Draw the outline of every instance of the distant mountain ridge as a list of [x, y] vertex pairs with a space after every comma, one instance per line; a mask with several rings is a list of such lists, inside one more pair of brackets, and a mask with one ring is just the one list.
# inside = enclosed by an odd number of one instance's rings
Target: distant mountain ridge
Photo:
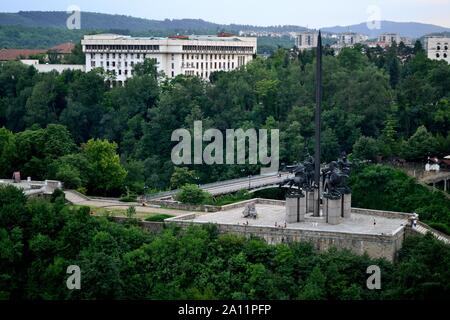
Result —
[[[302, 31], [307, 29], [305, 27], [295, 26], [269, 26], [265, 27], [235, 24], [223, 25], [205, 21], [201, 19], [175, 19], [155, 20], [139, 18], [129, 16], [87, 12], [81, 12], [81, 28], [89, 30], [127, 30], [131, 32], [145, 32], [150, 30], [161, 31], [173, 30], [174, 31], [202, 31], [208, 33], [222, 31], [224, 30], [237, 32], [241, 30], [270, 31], [276, 32], [289, 31]], [[0, 25], [17, 25], [29, 27], [37, 27], [66, 28], [66, 21], [69, 16], [65, 11], [21, 11], [16, 13], [0, 13]]]
[[[81, 12], [81, 28], [84, 30], [101, 30], [116, 31], [116, 33], [124, 33], [128, 32], [136, 34], [140, 32], [147, 33], [150, 31], [154, 32], [177, 33], [191, 33], [195, 32], [209, 34], [216, 33], [220, 31], [236, 32], [250, 30], [260, 32], [300, 32], [308, 29], [301, 26], [288, 25], [280, 26], [258, 26], [234, 24], [225, 25], [206, 21], [199, 19], [174, 19], [156, 20], [140, 18], [122, 15], [117, 15], [88, 12]], [[400, 35], [412, 38], [419, 38], [428, 34], [450, 32], [450, 28], [441, 27], [436, 25], [412, 22], [403, 22], [381, 21], [381, 29], [370, 30], [365, 23], [346, 26], [327, 27], [320, 29], [325, 32], [338, 33], [350, 31], [365, 34], [372, 38], [376, 37], [380, 34], [386, 32], [400, 33]], [[4, 26], [11, 25], [15, 26], [53, 28], [66, 28], [66, 21], [69, 16], [65, 11], [20, 11], [16, 13], [0, 13], [0, 26]]]
[[359, 33], [367, 35], [371, 38], [374, 38], [383, 33], [397, 33], [403, 36], [411, 38], [419, 38], [424, 36], [428, 34], [437, 33], [450, 32], [450, 28], [441, 27], [436, 25], [412, 22], [400, 22], [384, 21], [380, 21], [380, 29], [369, 29], [366, 23], [354, 24], [356, 25], [327, 27], [322, 29], [323, 31], [332, 33], [353, 32]]

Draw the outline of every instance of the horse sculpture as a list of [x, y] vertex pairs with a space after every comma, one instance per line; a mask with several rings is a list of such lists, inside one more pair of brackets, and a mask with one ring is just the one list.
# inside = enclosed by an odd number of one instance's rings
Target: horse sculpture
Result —
[[288, 166], [289, 172], [295, 175], [294, 177], [286, 179], [280, 184], [280, 187], [288, 188], [287, 195], [289, 196], [304, 197], [302, 190], [308, 191], [312, 191], [314, 188], [314, 160], [308, 153], [308, 155], [304, 162], [297, 164], [293, 166]]
[[351, 165], [347, 160], [346, 156], [344, 156], [336, 162], [334, 161], [329, 164], [328, 168], [322, 170], [323, 192], [323, 196], [326, 198], [335, 200], [340, 199], [343, 194], [347, 194], [351, 192], [350, 188], [348, 187], [347, 180], [349, 177], [351, 169]]

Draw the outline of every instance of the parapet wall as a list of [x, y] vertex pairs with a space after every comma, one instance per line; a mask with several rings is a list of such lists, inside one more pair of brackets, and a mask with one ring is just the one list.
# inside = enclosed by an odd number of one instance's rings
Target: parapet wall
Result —
[[386, 218], [397, 219], [405, 219], [407, 220], [414, 217], [414, 214], [410, 213], [407, 213], [390, 211], [374, 210], [370, 209], [352, 208], [352, 213], [354, 213], [373, 216], [377, 216]]
[[[365, 253], [374, 258], [384, 258], [390, 261], [394, 260], [398, 251], [402, 246], [404, 237], [405, 228], [400, 226], [394, 235], [377, 235], [359, 234], [339, 232], [318, 231], [294, 229], [290, 229], [262, 226], [249, 226], [229, 224], [217, 224], [219, 233], [230, 233], [247, 237], [259, 237], [271, 244], [298, 242], [309, 242], [313, 244], [316, 249], [325, 251], [333, 247], [350, 250], [356, 254], [362, 255]], [[193, 216], [191, 213], [188, 217], [180, 217], [167, 219], [165, 223], [173, 223], [181, 227], [187, 228], [192, 225], [197, 225], [203, 223], [192, 222]]]

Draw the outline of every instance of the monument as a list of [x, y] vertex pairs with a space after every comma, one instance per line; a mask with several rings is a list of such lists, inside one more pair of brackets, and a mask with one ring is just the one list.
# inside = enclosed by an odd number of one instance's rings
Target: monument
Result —
[[251, 204], [247, 205], [243, 212], [243, 217], [246, 218], [257, 219], [257, 213], [256, 208], [254, 203], [249, 203]]
[[286, 223], [297, 223], [305, 221], [305, 216], [311, 212], [314, 218], [324, 218], [328, 224], [335, 225], [341, 223], [343, 219], [351, 218], [351, 191], [347, 183], [351, 169], [351, 165], [348, 161], [345, 153], [336, 161], [331, 162], [327, 167], [321, 170], [321, 114], [322, 92], [322, 47], [321, 32], [319, 31], [317, 48], [316, 79], [316, 99], [315, 122], [315, 154], [313, 158], [308, 152], [304, 163], [299, 163], [293, 166], [287, 166], [290, 172], [295, 177], [287, 179], [280, 184], [280, 187], [287, 188], [286, 197]]

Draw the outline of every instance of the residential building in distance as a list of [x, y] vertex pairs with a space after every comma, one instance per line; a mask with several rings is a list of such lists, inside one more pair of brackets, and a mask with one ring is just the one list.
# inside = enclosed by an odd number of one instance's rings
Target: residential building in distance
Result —
[[63, 59], [67, 55], [71, 53], [75, 46], [73, 43], [69, 42], [68, 43], [64, 43], [53, 47], [48, 49], [20, 49], [8, 48], [0, 49], [0, 61], [12, 61], [24, 59], [29, 59], [41, 56], [44, 60], [48, 60], [48, 54], [55, 54], [58, 59]]
[[335, 35], [332, 35], [332, 39], [337, 39], [337, 42], [331, 46], [334, 50], [336, 55], [337, 54], [344, 48], [348, 47], [352, 47], [356, 44], [360, 43], [364, 43], [368, 38], [369, 37], [365, 35], [352, 32], [346, 32], [344, 33], [339, 34]]
[[374, 46], [378, 45], [382, 47], [387, 47], [391, 46], [394, 42], [398, 45], [401, 41], [402, 42], [407, 46], [412, 46], [412, 39], [405, 37], [403, 37], [396, 33], [384, 33], [378, 36], [378, 40], [374, 45]]
[[430, 36], [425, 39], [425, 47], [427, 51], [427, 55], [429, 59], [438, 60], [443, 60], [450, 64], [449, 49], [450, 37]]
[[128, 36], [112, 34], [99, 34], [97, 35], [87, 35], [81, 40], [83, 51], [86, 55], [86, 71], [88, 72], [96, 68], [101, 68], [115, 75], [115, 84], [123, 85], [126, 80], [133, 76], [133, 67], [138, 63], [142, 63], [145, 59], [156, 58], [158, 70], [163, 72], [168, 78], [173, 78], [179, 75], [197, 76], [207, 81], [212, 73], [218, 71], [230, 71], [241, 67], [252, 61], [257, 51], [257, 39], [253, 37], [240, 37], [228, 34], [220, 34], [216, 36], [208, 35], [175, 36], [166, 38], [152, 37], [139, 38]]
[[317, 47], [318, 33], [319, 32], [313, 31], [305, 31], [307, 32], [302, 32], [297, 34], [296, 41], [296, 47], [300, 50], [311, 49]]
[[352, 32], [348, 32], [340, 34], [339, 33], [338, 44], [341, 47], [350, 47], [358, 43], [362, 43], [368, 39], [368, 36]]
[[399, 34], [395, 33], [384, 33], [378, 36], [378, 43], [382, 45], [383, 46], [389, 46], [393, 44], [393, 42], [396, 42], [398, 45], [401, 41], [401, 38]]

